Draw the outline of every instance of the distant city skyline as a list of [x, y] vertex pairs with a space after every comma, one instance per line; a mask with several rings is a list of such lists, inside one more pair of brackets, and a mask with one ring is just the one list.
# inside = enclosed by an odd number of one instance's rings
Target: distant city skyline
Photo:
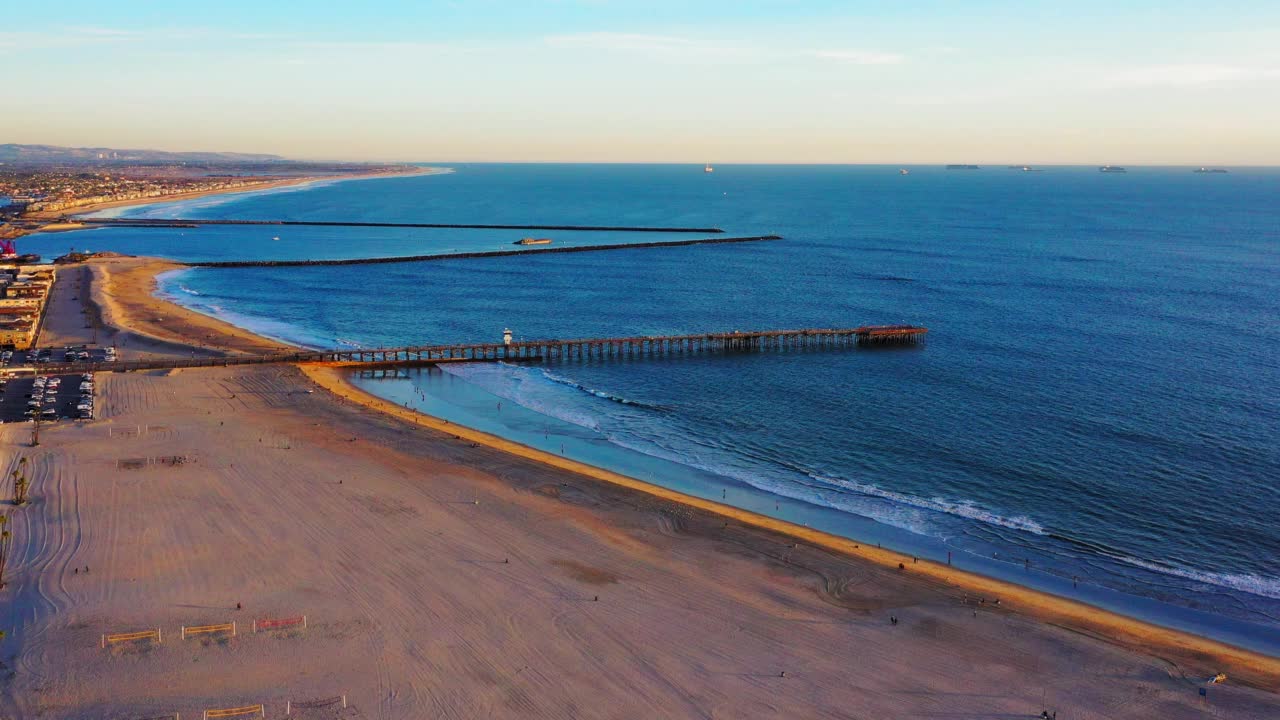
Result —
[[55, 17], [30, 4], [8, 9], [0, 35], [6, 102], [0, 114], [0, 142], [191, 151], [260, 152], [303, 159], [462, 162], [878, 163], [1280, 165], [1280, 7], [1273, 2], [1141, 2], [1011, 3], [770, 1], [648, 2], [378, 2], [359, 5], [316, 5], [312, 12], [234, 0], [213, 6], [64, 2]]

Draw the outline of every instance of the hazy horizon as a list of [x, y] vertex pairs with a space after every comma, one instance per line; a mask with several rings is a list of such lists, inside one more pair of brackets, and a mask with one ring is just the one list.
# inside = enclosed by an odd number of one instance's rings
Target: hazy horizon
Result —
[[272, 153], [300, 159], [423, 162], [625, 162], [815, 164], [1280, 165], [1280, 5], [1238, 0], [1215, 4], [1140, 1], [1123, 7], [1091, 0], [1067, 7], [988, 0], [959, 7], [936, 1], [885, 5], [866, 2], [709, 2], [690, 7], [674, 1], [597, 3], [546, 0], [518, 5], [386, 2], [305, 12], [238, 0], [210, 7], [157, 7], [143, 3], [68, 3], [55, 19], [31, 5], [12, 8], [0, 37], [0, 60], [24, 69], [6, 78], [11, 107], [0, 119], [0, 139], [15, 143]]
[[[388, 158], [375, 160], [326, 156], [298, 157], [278, 155], [284, 161], [308, 162], [393, 163], [418, 166], [446, 168], [453, 165], [556, 165], [711, 165], [715, 168], [743, 166], [879, 167], [902, 168], [919, 168], [938, 167], [954, 164], [975, 165], [981, 169], [1054, 168], [1093, 168], [1105, 165], [1133, 168], [1185, 168], [1280, 169], [1280, 164], [1225, 164], [1173, 162], [1169, 163], [1075, 162], [1042, 162], [1011, 160], [986, 160], [944, 159], [933, 161], [893, 162], [756, 162], [752, 161], [726, 162], [703, 160], [637, 160], [633, 161], [583, 160], [512, 160], [436, 159], [424, 160]], [[13, 144], [64, 147], [81, 150], [154, 151], [182, 153], [239, 153], [243, 151], [231, 148], [119, 147], [100, 144], [72, 145], [63, 146], [46, 143], [31, 142]], [[4, 138], [0, 138], [0, 146], [9, 142]], [[257, 151], [264, 154], [276, 154], [263, 151]]]

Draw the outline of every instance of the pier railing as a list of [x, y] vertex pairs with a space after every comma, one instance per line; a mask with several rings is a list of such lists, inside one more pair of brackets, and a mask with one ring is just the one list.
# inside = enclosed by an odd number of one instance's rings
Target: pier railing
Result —
[[570, 339], [546, 339], [489, 343], [447, 344], [389, 348], [360, 348], [198, 358], [178, 358], [39, 366], [40, 373], [51, 374], [91, 371], [125, 371], [281, 363], [317, 363], [383, 366], [485, 361], [529, 361], [559, 359], [622, 358], [686, 355], [715, 352], [742, 352], [799, 349], [834, 349], [861, 346], [914, 344], [924, 340], [928, 328], [908, 325], [881, 325], [852, 328], [740, 331], [681, 335]]

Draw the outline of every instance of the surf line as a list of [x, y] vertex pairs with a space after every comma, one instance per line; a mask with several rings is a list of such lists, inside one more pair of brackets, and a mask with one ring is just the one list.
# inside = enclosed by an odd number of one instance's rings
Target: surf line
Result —
[[764, 235], [759, 236], [631, 243], [563, 247], [464, 252], [406, 256], [320, 260], [201, 261], [181, 263], [188, 267], [220, 268], [315, 266], [403, 263], [475, 258], [502, 257], [520, 255], [570, 253], [651, 248], [676, 247], [709, 244], [725, 244], [781, 240], [781, 235]]

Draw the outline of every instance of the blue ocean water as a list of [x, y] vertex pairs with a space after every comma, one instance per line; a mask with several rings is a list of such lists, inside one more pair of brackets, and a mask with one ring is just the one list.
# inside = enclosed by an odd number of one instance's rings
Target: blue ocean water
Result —
[[[315, 346], [373, 346], [498, 339], [506, 326], [522, 339], [895, 323], [926, 324], [929, 341], [919, 348], [512, 365], [477, 364], [360, 380], [369, 389], [446, 417], [685, 490], [844, 533], [987, 572], [1275, 652], [1280, 645], [1280, 322], [1280, 170], [1248, 168], [1211, 176], [1182, 169], [1132, 168], [1124, 175], [1055, 166], [1033, 174], [997, 168], [966, 172], [862, 166], [723, 166], [711, 175], [689, 166], [456, 165], [450, 174], [362, 181], [142, 208], [141, 215], [387, 221], [718, 226], [733, 234], [781, 233], [784, 242], [370, 266], [182, 271], [164, 280], [163, 290], [187, 305], [284, 339]], [[74, 245], [188, 259], [355, 257], [508, 247], [520, 232], [301, 228], [117, 229], [28, 238], [22, 250], [50, 254]], [[653, 236], [557, 235], [556, 243], [646, 241]]]

